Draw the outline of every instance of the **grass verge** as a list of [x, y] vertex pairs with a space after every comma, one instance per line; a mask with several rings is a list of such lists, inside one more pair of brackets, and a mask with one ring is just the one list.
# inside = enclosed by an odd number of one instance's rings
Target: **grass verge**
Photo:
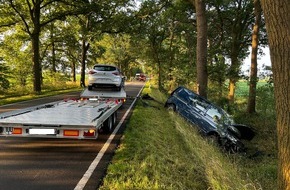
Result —
[[163, 107], [167, 97], [156, 89], [147, 87], [144, 89], [143, 94], [148, 93], [155, 100], [139, 100], [135, 108], [122, 138], [121, 144], [117, 150], [112, 162], [108, 167], [107, 174], [100, 189], [102, 190], [111, 189], [176, 189], [180, 190], [185, 189], [194, 189], [198, 190], [209, 189], [225, 190], [232, 189], [238, 190], [275, 189], [276, 169], [276, 159], [265, 156], [258, 159], [250, 159], [244, 155], [230, 155], [222, 151], [217, 147], [206, 140], [199, 134], [195, 128], [190, 125], [179, 116], [177, 114], [169, 112]]
[[22, 95], [20, 94], [14, 94], [6, 96], [0, 96], [0, 106], [2, 105], [9, 104], [17, 102], [29, 100], [39, 98], [50, 96], [58, 95], [64, 93], [72, 92], [76, 91], [80, 91], [83, 89], [79, 87], [71, 87], [73, 88], [63, 89], [43, 90], [41, 94], [36, 94], [30, 93]]

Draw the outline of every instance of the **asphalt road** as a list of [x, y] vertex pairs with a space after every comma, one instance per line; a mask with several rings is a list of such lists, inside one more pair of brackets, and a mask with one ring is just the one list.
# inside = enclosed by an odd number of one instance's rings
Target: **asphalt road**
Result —
[[[102, 148], [108, 139], [109, 135], [100, 134], [97, 140], [83, 140], [61, 139], [37, 138], [23, 138], [1, 137], [0, 140], [0, 190], [37, 190], [41, 189], [46, 190], [70, 190], [75, 189]], [[107, 167], [110, 162], [115, 150], [118, 145], [126, 125], [126, 123], [130, 115], [130, 112], [127, 117], [116, 134], [104, 155], [90, 176], [83, 189], [92, 190], [98, 189], [106, 172]], [[0, 113], [51, 102], [67, 98], [77, 98], [80, 92], [45, 98], [38, 99], [0, 107]], [[126, 91], [128, 96], [135, 97], [138, 93], [144, 84], [136, 82], [126, 84]], [[134, 99], [128, 99], [118, 112], [118, 123], [132, 103]]]

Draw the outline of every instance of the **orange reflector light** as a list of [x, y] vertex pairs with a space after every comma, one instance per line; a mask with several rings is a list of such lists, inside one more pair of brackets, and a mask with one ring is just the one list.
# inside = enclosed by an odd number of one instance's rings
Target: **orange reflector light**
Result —
[[77, 130], [64, 130], [63, 133], [64, 136], [79, 136], [79, 131]]
[[12, 134], [22, 134], [22, 128], [13, 128]]

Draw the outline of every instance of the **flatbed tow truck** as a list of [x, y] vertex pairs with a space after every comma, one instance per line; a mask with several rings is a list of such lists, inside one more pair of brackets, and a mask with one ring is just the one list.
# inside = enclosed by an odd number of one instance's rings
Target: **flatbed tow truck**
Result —
[[85, 89], [80, 95], [80, 99], [67, 99], [60, 101], [50, 103], [10, 112], [0, 114], [0, 136], [23, 137], [35, 137], [58, 138], [92, 139], [96, 139], [100, 130], [107, 133], [111, 132], [116, 123], [117, 115], [117, 111], [125, 101], [127, 95], [123, 87], [121, 91], [103, 90], [98, 91]]

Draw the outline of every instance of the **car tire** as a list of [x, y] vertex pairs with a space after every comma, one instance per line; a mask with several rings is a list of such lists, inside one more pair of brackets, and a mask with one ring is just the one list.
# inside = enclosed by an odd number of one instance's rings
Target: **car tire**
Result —
[[89, 91], [93, 89], [93, 87], [92, 86], [88, 86], [88, 89]]
[[167, 110], [171, 112], [175, 112], [176, 110], [176, 106], [173, 104], [168, 104], [167, 106]]
[[208, 136], [208, 138], [209, 142], [217, 146], [220, 146], [220, 142], [218, 134], [212, 134]]

